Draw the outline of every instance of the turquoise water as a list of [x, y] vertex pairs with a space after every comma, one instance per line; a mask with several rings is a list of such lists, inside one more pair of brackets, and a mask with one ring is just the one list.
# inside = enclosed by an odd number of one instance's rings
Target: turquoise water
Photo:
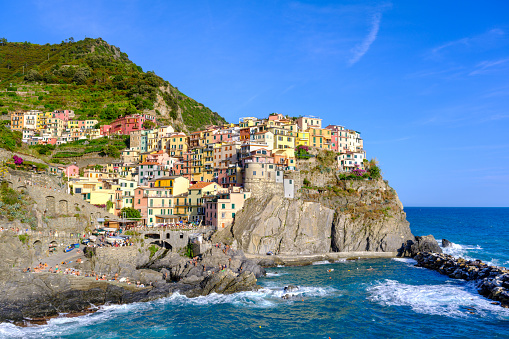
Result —
[[[117, 306], [106, 306], [96, 313], [74, 318], [53, 318], [48, 325], [20, 328], [10, 324], [0, 324], [0, 337], [53, 337], [72, 338], [78, 337], [113, 338], [282, 338], [375, 338], [448, 337], [468, 338], [477, 337], [509, 338], [509, 311], [478, 295], [472, 283], [450, 279], [433, 271], [414, 267], [411, 259], [378, 259], [369, 260], [344, 261], [331, 264], [318, 263], [304, 267], [281, 267], [269, 269], [267, 277], [260, 279], [261, 291], [229, 295], [213, 295], [192, 299], [178, 295], [152, 302]], [[444, 237], [455, 243], [454, 251], [466, 256], [480, 257], [502, 263], [509, 260], [507, 248], [508, 241], [509, 209], [427, 209], [407, 208], [407, 213], [414, 234], [433, 234], [440, 239]], [[289, 284], [301, 286], [290, 300], [281, 299], [284, 286]], [[499, 244], [505, 244], [505, 248], [500, 248]]]

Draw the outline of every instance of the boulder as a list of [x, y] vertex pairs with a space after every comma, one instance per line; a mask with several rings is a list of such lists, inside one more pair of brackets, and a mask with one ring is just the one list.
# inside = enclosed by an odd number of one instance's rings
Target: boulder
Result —
[[415, 236], [413, 241], [408, 239], [401, 247], [398, 251], [398, 256], [405, 257], [415, 257], [418, 253], [423, 252], [442, 253], [442, 249], [441, 249], [433, 235], [426, 236]]
[[442, 247], [446, 248], [448, 247], [452, 247], [453, 243], [449, 241], [446, 239], [442, 239]]

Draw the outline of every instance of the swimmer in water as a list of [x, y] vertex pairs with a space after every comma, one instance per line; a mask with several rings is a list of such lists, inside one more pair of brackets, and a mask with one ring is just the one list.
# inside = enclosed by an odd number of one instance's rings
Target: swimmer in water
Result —
[[366, 270], [370, 271], [375, 270], [370, 266], [371, 267]]

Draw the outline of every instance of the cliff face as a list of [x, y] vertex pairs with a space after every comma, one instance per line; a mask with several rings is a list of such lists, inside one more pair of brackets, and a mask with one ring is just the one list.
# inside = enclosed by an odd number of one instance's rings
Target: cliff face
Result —
[[317, 253], [367, 251], [372, 252], [395, 252], [408, 240], [414, 239], [401, 204], [395, 191], [383, 180], [337, 180], [334, 175], [317, 176], [323, 186], [313, 186], [301, 187], [301, 173], [293, 176], [297, 184], [295, 199], [287, 199], [277, 194], [266, 196], [258, 195], [248, 201], [242, 211], [237, 214], [235, 224], [228, 230], [233, 244], [247, 253], [264, 254], [271, 251], [275, 254], [310, 254]]

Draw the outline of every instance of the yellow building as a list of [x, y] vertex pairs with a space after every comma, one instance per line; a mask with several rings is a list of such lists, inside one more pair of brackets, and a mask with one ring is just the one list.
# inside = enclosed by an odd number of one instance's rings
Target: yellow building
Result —
[[48, 112], [42, 113], [44, 112], [39, 112], [37, 116], [37, 129], [40, 130], [44, 129], [47, 123], [47, 120], [52, 118], [53, 117], [53, 113], [52, 112]]
[[211, 182], [214, 178], [214, 151], [213, 147], [206, 147], [203, 151], [203, 169], [202, 171], [203, 177], [202, 181]]
[[288, 149], [286, 148], [294, 149], [295, 147], [295, 137], [294, 132], [291, 131], [280, 127], [271, 127], [267, 129], [274, 134], [274, 143], [273, 148], [274, 150], [281, 149]]
[[159, 142], [158, 134], [158, 130], [156, 129], [152, 129], [154, 130], [150, 130], [147, 135], [147, 152], [159, 151], [159, 145], [158, 140]]
[[10, 123], [11, 127], [11, 130], [16, 131], [22, 131], [24, 128], [24, 112], [13, 112], [15, 113], [11, 113], [11, 119]]
[[204, 159], [203, 155], [204, 147], [197, 147], [193, 149], [192, 148], [191, 153], [190, 168], [189, 168], [191, 176], [191, 181], [203, 181]]
[[[94, 205], [103, 205], [107, 206], [109, 200], [113, 203], [116, 199], [116, 190], [120, 189], [120, 185], [115, 184], [111, 184], [110, 182], [88, 180], [88, 179], [81, 179], [78, 181], [74, 181], [70, 184], [71, 190], [71, 194], [76, 195], [82, 195], [84, 200]], [[114, 204], [112, 204], [112, 208], [108, 210], [111, 214], [114, 210]]]
[[46, 127], [44, 130], [45, 133], [49, 133], [53, 136], [61, 136], [67, 125], [65, 121], [59, 118], [49, 118], [47, 119], [46, 120]]
[[177, 157], [182, 158], [184, 154], [188, 151], [188, 137], [183, 133], [172, 134], [168, 139], [167, 146], [166, 150], [171, 157]]
[[295, 147], [301, 146], [310, 146], [309, 132], [307, 131], [303, 131], [305, 132], [297, 132], [296, 136]]
[[322, 149], [329, 150], [331, 149], [332, 141], [331, 130], [327, 129], [317, 128], [309, 128], [310, 146], [316, 147]]
[[177, 195], [189, 192], [188, 191], [190, 181], [185, 177], [179, 176], [169, 176], [167, 177], [163, 177], [151, 180], [150, 181], [153, 185], [154, 188], [164, 188], [169, 191], [169, 195]]

